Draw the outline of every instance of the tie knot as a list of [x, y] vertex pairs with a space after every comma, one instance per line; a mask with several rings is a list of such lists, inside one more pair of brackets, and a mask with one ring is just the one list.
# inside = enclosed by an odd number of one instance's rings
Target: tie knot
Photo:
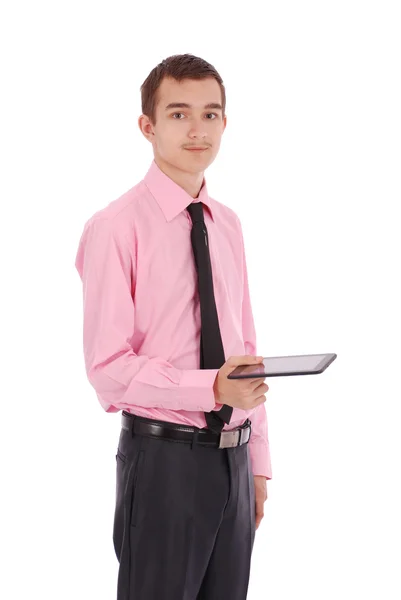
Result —
[[187, 209], [192, 219], [192, 223], [199, 222], [204, 222], [204, 220], [203, 205], [201, 201], [197, 202], [192, 202], [189, 206], [188, 204]]

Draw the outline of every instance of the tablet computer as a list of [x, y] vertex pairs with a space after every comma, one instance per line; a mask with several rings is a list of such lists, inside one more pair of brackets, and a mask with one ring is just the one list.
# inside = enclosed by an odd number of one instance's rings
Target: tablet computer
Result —
[[235, 368], [226, 378], [233, 379], [286, 376], [317, 374], [322, 373], [336, 358], [338, 354], [332, 353], [325, 353], [323, 354], [313, 354], [265, 357], [262, 362], [250, 365], [241, 365]]

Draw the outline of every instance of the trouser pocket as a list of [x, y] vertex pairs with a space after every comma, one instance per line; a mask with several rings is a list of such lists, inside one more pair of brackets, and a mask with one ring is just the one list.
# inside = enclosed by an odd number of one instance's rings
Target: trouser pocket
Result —
[[116, 498], [113, 531], [113, 542], [116, 555], [119, 562], [121, 561], [121, 556], [124, 545], [129, 543], [129, 536], [130, 528], [136, 526], [139, 501], [139, 485], [143, 462], [144, 452], [142, 448], [142, 438], [136, 438], [132, 440], [133, 444], [132, 451], [126, 454], [121, 452], [120, 448], [117, 449], [116, 458]]

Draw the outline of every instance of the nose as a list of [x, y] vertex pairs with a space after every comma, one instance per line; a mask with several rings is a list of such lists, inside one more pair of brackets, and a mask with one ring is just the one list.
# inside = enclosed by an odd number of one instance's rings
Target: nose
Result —
[[191, 130], [189, 133], [189, 137], [192, 139], [204, 140], [206, 137], [207, 136], [206, 132], [200, 131], [202, 130], [191, 129]]
[[194, 120], [188, 134], [191, 139], [197, 139], [202, 140], [206, 138], [207, 136], [207, 131], [205, 131], [204, 123], [199, 123], [195, 120]]

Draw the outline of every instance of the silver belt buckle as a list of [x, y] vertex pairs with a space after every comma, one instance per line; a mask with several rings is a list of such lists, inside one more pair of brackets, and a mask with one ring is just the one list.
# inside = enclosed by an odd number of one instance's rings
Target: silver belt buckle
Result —
[[238, 444], [240, 439], [241, 431], [239, 430], [234, 430], [232, 431], [222, 431], [220, 435], [220, 437], [219, 448], [223, 448], [236, 447]]

